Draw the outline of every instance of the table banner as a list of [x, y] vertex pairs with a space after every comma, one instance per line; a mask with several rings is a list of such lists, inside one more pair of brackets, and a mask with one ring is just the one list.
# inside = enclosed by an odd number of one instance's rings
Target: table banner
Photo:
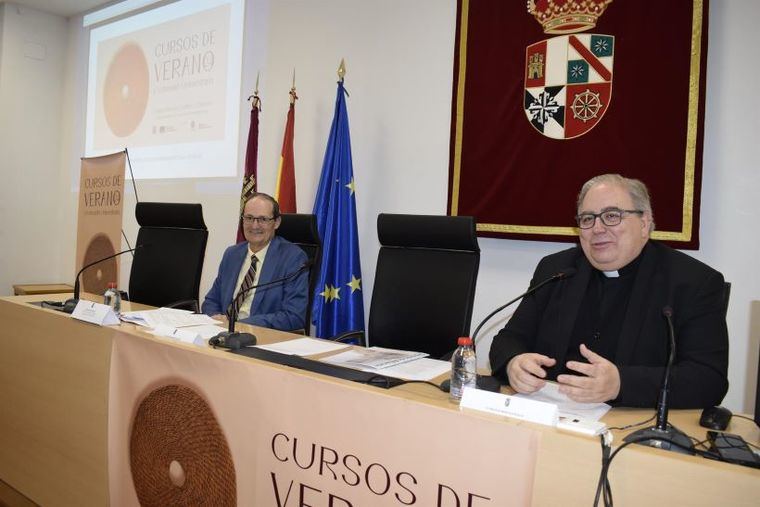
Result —
[[109, 414], [109, 480], [112, 505], [152, 504], [290, 506], [490, 506], [530, 505], [540, 433], [526, 425], [506, 424], [494, 419], [389, 396], [385, 391], [322, 378], [217, 351], [198, 350], [117, 333], [112, 354]]

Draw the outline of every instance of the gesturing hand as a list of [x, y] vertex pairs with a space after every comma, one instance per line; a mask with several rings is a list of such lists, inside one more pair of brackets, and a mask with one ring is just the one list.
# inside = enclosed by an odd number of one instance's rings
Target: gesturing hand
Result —
[[583, 375], [562, 374], [557, 377], [560, 392], [565, 394], [575, 402], [604, 402], [615, 399], [618, 395], [620, 390], [620, 374], [615, 364], [592, 351], [583, 344], [580, 344], [580, 354], [590, 362], [568, 361], [566, 365], [569, 370], [575, 371]]
[[542, 388], [545, 384], [546, 372], [543, 367], [550, 367], [557, 363], [555, 359], [536, 353], [525, 353], [516, 356], [510, 360], [506, 368], [510, 386], [519, 393], [532, 393]]

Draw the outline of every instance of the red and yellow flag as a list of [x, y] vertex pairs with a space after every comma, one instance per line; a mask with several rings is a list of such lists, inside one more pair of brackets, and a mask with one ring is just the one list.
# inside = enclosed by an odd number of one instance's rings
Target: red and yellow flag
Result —
[[294, 160], [294, 135], [295, 113], [295, 101], [297, 98], [294, 87], [290, 92], [290, 106], [288, 111], [280, 160], [278, 169], [275, 193], [275, 197], [279, 203], [281, 212], [284, 213], [296, 213], [296, 190]]

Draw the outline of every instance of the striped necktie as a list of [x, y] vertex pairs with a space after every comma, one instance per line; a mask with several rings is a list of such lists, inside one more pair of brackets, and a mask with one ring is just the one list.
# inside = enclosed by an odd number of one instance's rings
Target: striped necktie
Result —
[[230, 307], [231, 310], [229, 314], [230, 318], [234, 318], [238, 315], [240, 308], [248, 295], [249, 291], [254, 285], [257, 268], [257, 258], [254, 253], [251, 257], [251, 263], [238, 292]]

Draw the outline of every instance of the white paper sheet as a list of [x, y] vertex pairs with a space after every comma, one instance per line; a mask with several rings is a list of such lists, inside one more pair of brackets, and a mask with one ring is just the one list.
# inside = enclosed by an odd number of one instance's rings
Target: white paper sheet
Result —
[[394, 366], [378, 369], [374, 368], [357, 366], [357, 362], [361, 361], [365, 357], [361, 349], [354, 349], [321, 359], [324, 362], [352, 368], [364, 371], [372, 372], [387, 376], [400, 378], [408, 380], [430, 380], [442, 374], [450, 371], [452, 365], [448, 362], [427, 358], [421, 358]]
[[186, 310], [162, 308], [152, 310], [128, 312], [124, 312], [121, 317], [124, 321], [151, 328], [155, 328], [158, 326], [167, 326], [173, 328], [179, 328], [191, 326], [208, 325], [218, 325], [219, 322], [204, 314], [194, 314]]
[[264, 349], [291, 355], [306, 356], [340, 350], [349, 347], [348, 345], [327, 340], [310, 338], [300, 338], [266, 345], [257, 345], [258, 348]]
[[558, 406], [560, 417], [578, 417], [587, 420], [598, 421], [610, 410], [611, 406], [604, 403], [582, 403], [576, 402], [570, 399], [565, 395], [559, 392], [559, 385], [553, 382], [547, 382], [541, 390], [530, 394], [516, 394], [515, 396], [543, 402], [553, 403]]

